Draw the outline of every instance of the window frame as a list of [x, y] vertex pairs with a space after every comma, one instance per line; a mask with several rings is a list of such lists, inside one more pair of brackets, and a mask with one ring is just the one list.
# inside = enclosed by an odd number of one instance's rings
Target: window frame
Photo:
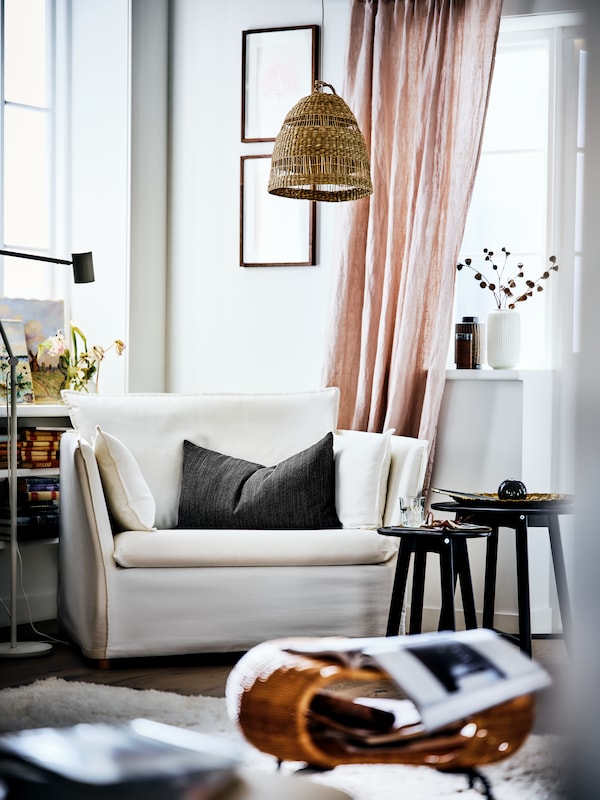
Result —
[[[576, 198], [574, 133], [565, 122], [572, 119], [576, 85], [573, 61], [568, 49], [571, 42], [584, 39], [584, 14], [567, 12], [502, 18], [498, 49], [522, 46], [522, 42], [544, 40], [549, 44], [547, 151], [546, 156], [546, 199], [543, 268], [549, 255], [557, 255], [561, 271], [546, 284], [546, 291], [531, 302], [544, 303], [543, 316], [544, 330], [540, 352], [520, 366], [529, 369], [558, 369], [573, 352], [568, 338], [573, 339], [575, 294], [574, 285], [574, 219], [569, 210], [574, 207]], [[458, 274], [455, 291], [455, 321], [459, 321], [463, 313], [476, 314], [484, 323], [491, 306], [482, 292], [476, 308], [465, 308], [462, 304], [468, 290], [463, 288], [468, 281], [468, 275]], [[454, 333], [453, 329], [448, 352], [448, 368], [454, 368]], [[497, 247], [512, 246], [510, 241], [502, 242], [482, 242], [481, 246]], [[472, 254], [465, 251], [463, 242], [460, 251], [460, 259]], [[522, 316], [528, 315], [529, 307], [523, 305]]]
[[[70, 16], [68, 0], [45, 0], [45, 12], [47, 16], [46, 36], [47, 106], [25, 106], [49, 115], [46, 134], [47, 172], [46, 201], [48, 205], [48, 241], [45, 247], [34, 246], [29, 242], [7, 242], [4, 224], [4, 210], [6, 202], [4, 182], [0, 180], [0, 240], [2, 248], [57, 257], [67, 257], [69, 207], [68, 168], [70, 143], [68, 118], [69, 108], [68, 78], [69, 62], [69, 42], [68, 29]], [[17, 277], [21, 288], [27, 287], [27, 292], [19, 291], [19, 295], [40, 299], [64, 299], [66, 310], [70, 300], [70, 282], [66, 271], [55, 266], [33, 261], [18, 260], [5, 264], [5, 258], [0, 258], [0, 295], [6, 295], [7, 282], [14, 273], [7, 273], [16, 267], [21, 271]], [[6, 100], [3, 81], [0, 81], [0, 162], [5, 160], [5, 113], [7, 108], [18, 107], [18, 103]], [[2, 71], [4, 75], [5, 0], [0, 0], [0, 55]]]

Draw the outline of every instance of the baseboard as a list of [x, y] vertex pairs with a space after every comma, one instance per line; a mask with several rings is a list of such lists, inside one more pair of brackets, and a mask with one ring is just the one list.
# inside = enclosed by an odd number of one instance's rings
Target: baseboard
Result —
[[[552, 630], [552, 611], [550, 607], [546, 608], [533, 610], [531, 616], [532, 636], [545, 636], [550, 637], [555, 635], [559, 637], [563, 635]], [[512, 612], [497, 612], [494, 617], [494, 627], [506, 633], [517, 634], [519, 629], [517, 611]], [[424, 632], [437, 630], [439, 622], [439, 607], [425, 607], [423, 611], [423, 624], [422, 628]], [[461, 607], [456, 608], [456, 624], [459, 629], [464, 627], [463, 613]], [[478, 610], [477, 615], [478, 624], [482, 626], [482, 612]], [[410, 621], [410, 605], [406, 612], [407, 626]]]

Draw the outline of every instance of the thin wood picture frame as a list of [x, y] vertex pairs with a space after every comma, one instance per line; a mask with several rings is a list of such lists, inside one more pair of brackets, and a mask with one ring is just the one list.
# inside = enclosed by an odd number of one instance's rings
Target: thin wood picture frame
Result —
[[299, 200], [271, 195], [267, 190], [271, 159], [271, 154], [241, 156], [240, 165], [240, 267], [315, 266], [316, 205], [315, 201]]
[[319, 25], [247, 30], [242, 32], [242, 86], [241, 109], [241, 142], [261, 142], [274, 141], [287, 113], [301, 98], [311, 94], [318, 74], [319, 40]]

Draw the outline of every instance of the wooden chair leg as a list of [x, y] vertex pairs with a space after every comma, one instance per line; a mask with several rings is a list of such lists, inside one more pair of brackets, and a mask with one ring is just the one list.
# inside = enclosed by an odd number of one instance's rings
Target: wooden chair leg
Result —
[[449, 538], [443, 545], [440, 550], [441, 599], [441, 609], [438, 630], [456, 630], [454, 603], [455, 575], [454, 552], [454, 544]]
[[414, 559], [413, 582], [411, 600], [410, 624], [409, 633], [412, 634], [420, 633], [422, 629], [423, 605], [424, 601], [425, 579], [427, 552], [416, 543], [414, 550]]
[[456, 573], [459, 578], [465, 623], [466, 629], [473, 629], [478, 627], [471, 572], [468, 555], [468, 546], [466, 540], [456, 540], [455, 544], [456, 562]]

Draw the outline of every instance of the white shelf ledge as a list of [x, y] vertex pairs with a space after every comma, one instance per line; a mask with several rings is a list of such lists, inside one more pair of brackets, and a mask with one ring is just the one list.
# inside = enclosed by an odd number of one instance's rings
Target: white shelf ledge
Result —
[[447, 369], [445, 374], [446, 380], [457, 381], [499, 381], [536, 379], [541, 376], [550, 374], [552, 370], [522, 370], [518, 369], [506, 370], [486, 368], [480, 369]]

